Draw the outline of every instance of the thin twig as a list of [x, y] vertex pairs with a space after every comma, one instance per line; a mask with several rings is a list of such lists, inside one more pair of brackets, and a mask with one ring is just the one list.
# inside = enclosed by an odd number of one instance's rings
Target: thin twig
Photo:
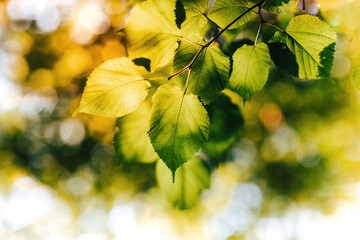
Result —
[[[261, 8], [263, 4], [264, 4], [266, 0], [262, 0], [250, 8], [249, 8], [243, 13], [226, 26], [213, 37], [210, 40], [207, 44], [203, 45], [194, 57], [191, 62], [182, 69], [175, 73], [171, 75], [167, 78], [169, 80], [174, 77], [182, 73], [187, 70], [190, 70], [192, 68], [191, 67], [199, 56], [201, 52], [212, 44], [227, 30], [236, 22], [248, 13], [254, 9], [258, 7]], [[188, 76], [190, 76], [190, 71], [189, 71]]]
[[207, 14], [203, 13], [201, 14], [212, 24], [216, 27], [218, 31], [221, 31], [222, 30], [220, 26], [208, 17]]
[[263, 19], [261, 13], [261, 8], [259, 5], [259, 9], [258, 13], [260, 20], [259, 28], [255, 39], [254, 46], [256, 46], [258, 39], [259, 36], [262, 28], [263, 23]]
[[261, 0], [261, 1], [250, 8], [248, 9], [238, 17], [235, 19], [224, 28], [214, 37], [203, 47], [207, 47], [213, 43], [217, 39], [227, 30], [236, 22], [249, 12], [256, 8], [260, 6], [261, 7], [266, 0]]

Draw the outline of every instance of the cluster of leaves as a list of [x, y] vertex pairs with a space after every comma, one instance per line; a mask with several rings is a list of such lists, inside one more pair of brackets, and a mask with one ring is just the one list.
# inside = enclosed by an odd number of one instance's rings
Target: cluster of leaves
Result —
[[[110, 60], [104, 63], [94, 70], [88, 79], [79, 108], [76, 112], [119, 118], [117, 124], [118, 130], [115, 138], [116, 156], [122, 162], [152, 162], [161, 159], [157, 164], [157, 176], [161, 187], [170, 201], [180, 208], [187, 208], [192, 206], [201, 191], [209, 185], [210, 174], [203, 161], [194, 155], [202, 149], [215, 158], [220, 156], [236, 140], [240, 127], [227, 132], [226, 125], [231, 124], [241, 126], [243, 119], [238, 107], [222, 92], [226, 88], [230, 89], [241, 96], [244, 102], [263, 88], [267, 81], [272, 61], [297, 77], [305, 79], [314, 79], [329, 78], [337, 39], [336, 34], [328, 25], [317, 17], [306, 15], [295, 16], [284, 30], [263, 19], [262, 15], [265, 10], [272, 11], [290, 0], [262, 0], [255, 2], [244, 0], [217, 0], [209, 10], [209, 0], [146, 0], [136, 5], [124, 30], [129, 57]], [[259, 28], [253, 45], [244, 45], [237, 49], [231, 57], [227, 56], [221, 48], [220, 38], [227, 30], [239, 29], [251, 21], [259, 21]], [[273, 38], [266, 43], [258, 41], [264, 23], [278, 29]], [[181, 19], [181, 9], [185, 12], [185, 17]], [[209, 39], [209, 25], [213, 34]], [[173, 181], [171, 181], [171, 174], [164, 165], [171, 170]], [[174, 174], [180, 167], [179, 174]]]

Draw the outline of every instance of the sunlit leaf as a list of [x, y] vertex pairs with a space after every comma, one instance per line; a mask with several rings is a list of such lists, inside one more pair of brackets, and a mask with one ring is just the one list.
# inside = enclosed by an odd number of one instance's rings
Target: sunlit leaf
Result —
[[205, 26], [208, 21], [206, 17], [205, 16], [207, 12], [209, 0], [200, 0], [196, 1], [190, 0], [182, 0], [186, 14], [186, 20], [182, 23], [181, 28], [181, 32], [182, 36], [185, 36], [191, 38], [194, 34], [198, 34], [202, 28], [203, 27]]
[[[191, 67], [191, 74], [188, 83], [188, 88], [187, 93], [192, 93], [201, 97], [202, 101], [207, 104], [214, 100], [218, 96], [228, 83], [228, 79], [230, 64], [229, 58], [224, 54], [221, 51], [217, 46], [212, 45], [201, 52], [199, 56]], [[183, 42], [177, 52], [174, 59], [174, 73], [182, 69], [191, 62], [191, 61], [200, 49], [200, 47], [186, 42]], [[187, 71], [174, 78], [175, 82], [184, 89], [188, 73]]]
[[129, 56], [131, 58], [147, 58], [151, 60], [151, 71], [153, 71], [157, 68], [166, 65], [171, 60], [178, 45], [177, 41], [181, 32], [176, 25], [175, 20], [175, 0], [149, 0], [136, 5], [133, 9], [132, 14], [126, 26], [125, 31]]
[[264, 43], [260, 43], [255, 46], [245, 45], [236, 51], [233, 56], [233, 71], [230, 78], [230, 87], [236, 91], [245, 101], [247, 100], [254, 94], [261, 90], [264, 86], [267, 80], [270, 68], [271, 61], [269, 51], [267, 45]]
[[337, 40], [336, 33], [329, 25], [319, 19], [318, 17], [306, 15], [302, 15], [293, 18], [290, 22], [286, 30], [287, 34], [287, 45], [291, 51], [295, 54], [297, 62], [299, 66], [299, 77], [303, 79], [317, 79], [330, 76], [335, 48], [334, 44]]
[[156, 170], [156, 174], [157, 178], [160, 188], [161, 192], [165, 195], [168, 201], [175, 207], [183, 210], [192, 208], [196, 203], [202, 191], [210, 186], [210, 173], [208, 168], [200, 158], [196, 157], [191, 160], [183, 165], [179, 168], [173, 183], [171, 173], [162, 161], [157, 162]]
[[208, 138], [209, 126], [210, 125], [208, 115], [201, 103], [195, 95], [184, 95], [180, 88], [174, 85], [166, 84], [158, 89], [153, 98], [153, 108], [150, 123], [150, 128], [149, 135], [154, 148], [160, 157], [174, 174], [177, 168], [187, 161], [193, 158], [195, 154], [205, 142]]
[[[238, 17], [249, 9], [249, 4], [247, 0], [217, 0], [214, 5], [208, 13], [208, 17], [222, 28], [223, 28], [229, 24]], [[230, 29], [240, 27], [244, 24], [250, 21], [256, 14], [252, 11], [250, 11], [231, 26]]]
[[118, 119], [116, 125], [118, 129], [114, 137], [115, 156], [118, 162], [122, 163], [131, 162], [129, 163], [137, 162], [150, 163], [155, 161], [159, 158], [155, 152], [153, 148], [149, 137], [147, 133], [149, 129], [149, 122], [151, 114], [151, 109], [148, 103], [144, 102], [135, 112], [124, 117]]
[[110, 117], [120, 117], [128, 114], [136, 110], [146, 97], [151, 84], [140, 74], [147, 71], [142, 67], [136, 66], [129, 58], [117, 58], [115, 59], [106, 61], [94, 70], [89, 77], [78, 109], [74, 114], [75, 115], [79, 112]]

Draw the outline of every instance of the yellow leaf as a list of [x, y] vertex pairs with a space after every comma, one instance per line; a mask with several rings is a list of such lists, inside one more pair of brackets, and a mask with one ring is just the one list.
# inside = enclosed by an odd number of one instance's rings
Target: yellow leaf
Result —
[[120, 117], [135, 111], [144, 100], [148, 94], [151, 84], [140, 74], [146, 70], [142, 67], [136, 66], [130, 59], [122, 57], [107, 61], [94, 70], [88, 79], [86, 87], [83, 94], [81, 102], [79, 107], [73, 116], [80, 112], [109, 117]]

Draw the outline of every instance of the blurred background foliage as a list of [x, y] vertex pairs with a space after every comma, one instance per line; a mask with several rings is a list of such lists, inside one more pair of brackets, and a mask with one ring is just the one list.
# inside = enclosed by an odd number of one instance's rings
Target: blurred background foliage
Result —
[[[97, 239], [171, 239], [258, 240], [359, 239], [360, 201], [360, 95], [352, 83], [351, 70], [360, 50], [360, 0], [329, 0], [307, 1], [306, 13], [317, 14], [339, 32], [332, 75], [333, 81], [306, 81], [293, 78], [281, 69], [273, 67], [266, 88], [243, 105], [242, 100], [226, 90], [232, 101], [241, 108], [243, 115], [224, 120], [230, 129], [239, 133], [239, 139], [223, 137], [232, 143], [232, 147], [217, 145], [219, 139], [212, 139], [204, 157], [212, 171], [210, 188], [202, 193], [200, 200], [192, 210], [182, 211], [173, 209], [160, 192], [155, 178], [155, 164], [128, 164], [119, 166], [115, 161], [113, 142], [115, 119], [82, 115], [77, 118], [69, 117], [77, 105], [88, 75], [97, 66], [106, 60], [127, 55], [122, 35], [114, 33], [123, 26], [135, 1], [117, 0], [1, 0], [0, 5], [0, 239]], [[248, 39], [254, 39], [257, 28], [256, 23], [226, 34], [223, 40], [235, 38], [235, 42], [224, 47], [229, 56]], [[300, 10], [290, 12], [283, 10], [276, 15], [266, 13], [266, 18], [277, 22], [284, 28], [294, 14], [300, 14]], [[261, 38], [268, 40], [275, 31], [266, 26]], [[214, 115], [218, 119], [233, 113], [231, 107], [222, 114]], [[219, 156], [215, 148], [227, 150]]]

